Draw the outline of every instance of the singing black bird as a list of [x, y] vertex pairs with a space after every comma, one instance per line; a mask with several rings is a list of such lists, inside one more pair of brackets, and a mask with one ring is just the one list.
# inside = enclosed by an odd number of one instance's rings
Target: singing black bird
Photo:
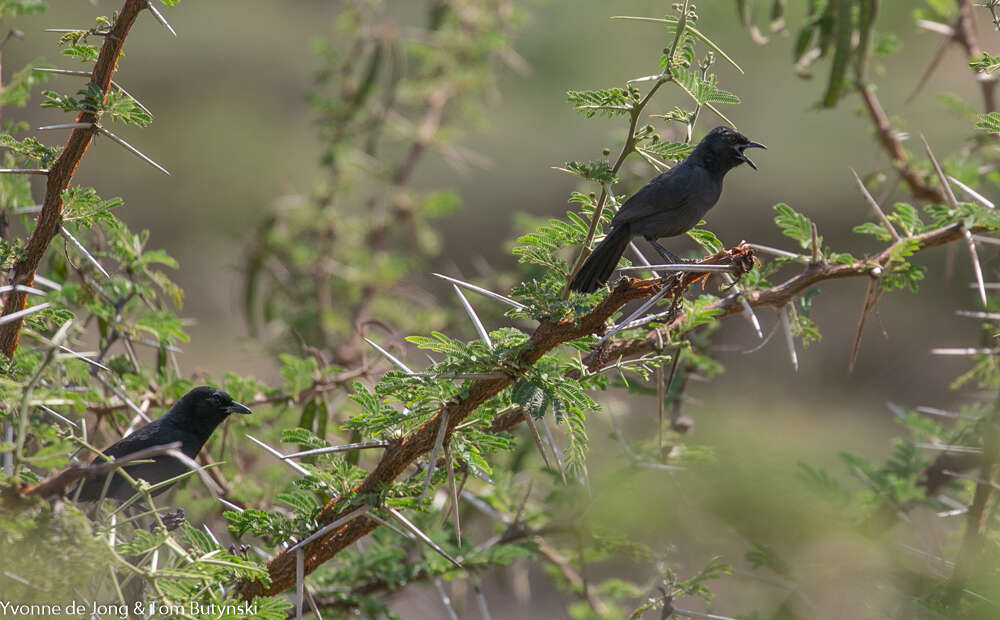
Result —
[[[102, 452], [115, 460], [144, 449], [181, 441], [181, 452], [190, 458], [194, 458], [209, 438], [216, 427], [232, 413], [251, 414], [251, 409], [235, 401], [223, 390], [202, 385], [190, 391], [176, 402], [165, 415], [133, 432]], [[151, 461], [122, 468], [133, 478], [146, 480], [151, 485], [167, 480], [188, 471], [187, 467], [178, 459], [167, 454], [151, 457]], [[109, 484], [106, 496], [124, 501], [136, 492], [124, 477], [116, 473]], [[99, 498], [107, 475], [90, 477], [84, 481], [78, 498], [82, 501], [94, 501]], [[98, 457], [92, 463], [106, 462], [104, 458]], [[157, 495], [168, 489], [163, 487], [152, 494]]]
[[756, 166], [743, 151], [749, 148], [767, 148], [762, 144], [752, 141], [739, 132], [726, 127], [718, 127], [707, 133], [687, 158], [669, 170], [654, 178], [624, 202], [612, 220], [610, 232], [595, 249], [573, 279], [570, 289], [586, 293], [593, 292], [608, 281], [616, 267], [621, 256], [633, 237], [642, 236], [654, 246], [668, 263], [678, 262], [677, 257], [657, 243], [657, 238], [677, 236], [693, 228], [720, 198], [725, 173], [744, 162], [756, 170]]

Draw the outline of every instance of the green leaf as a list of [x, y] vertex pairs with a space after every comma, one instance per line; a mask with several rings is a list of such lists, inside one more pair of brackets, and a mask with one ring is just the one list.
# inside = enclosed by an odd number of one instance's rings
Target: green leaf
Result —
[[605, 160], [597, 160], [599, 161], [583, 162], [571, 161], [566, 164], [565, 168], [555, 168], [586, 179], [595, 181], [604, 184], [613, 184], [617, 182], [618, 178], [611, 169], [609, 163]]
[[285, 391], [298, 397], [301, 391], [312, 385], [318, 366], [316, 359], [312, 357], [303, 358], [283, 353], [278, 356], [281, 365], [280, 372], [286, 382], [284, 387]]
[[632, 108], [632, 102], [629, 91], [619, 88], [608, 88], [610, 89], [577, 91], [572, 90], [567, 92], [567, 97], [577, 111], [590, 118], [597, 114], [609, 117], [630, 112]]
[[996, 112], [991, 112], [987, 114], [980, 114], [976, 123], [976, 128], [991, 133], [1000, 133], [1000, 113]]
[[27, 159], [37, 162], [40, 167], [47, 168], [55, 161], [61, 151], [60, 147], [49, 147], [42, 144], [36, 139], [31, 136], [19, 141], [15, 138], [7, 134], [0, 134], [0, 145], [9, 149], [13, 152]]
[[715, 234], [708, 230], [699, 228], [696, 228], [691, 230], [687, 231], [687, 235], [693, 239], [708, 252], [713, 254], [721, 250], [723, 246], [722, 242], [718, 238]]
[[130, 96], [126, 95], [120, 91], [112, 89], [107, 95], [102, 107], [103, 113], [109, 116], [114, 121], [137, 125], [141, 127], [146, 127], [152, 122], [152, 118], [146, 111], [142, 110]]
[[46, 6], [43, 0], [0, 0], [0, 16], [5, 17], [13, 17], [23, 15], [28, 15], [40, 13], [46, 11]]
[[799, 242], [800, 246], [804, 249], [810, 247], [812, 234], [811, 230], [812, 224], [810, 219], [792, 209], [791, 207], [784, 203], [779, 203], [773, 208], [779, 213], [775, 218], [775, 222], [781, 229], [783, 234]]
[[976, 71], [988, 73], [995, 73], [1000, 70], [1000, 56], [994, 57], [985, 52], [983, 52], [981, 57], [970, 59], [968, 64], [970, 68]]
[[836, 41], [833, 61], [826, 93], [822, 101], [822, 106], [829, 108], [834, 107], [845, 90], [846, 76], [851, 56], [852, 35], [854, 31], [852, 15], [852, 0], [829, 0], [836, 5], [835, 31]]
[[532, 380], [521, 378], [511, 389], [511, 397], [512, 401], [519, 404], [532, 415], [536, 419], [543, 417], [548, 404], [543, 386]]
[[636, 147], [637, 149], [658, 159], [677, 161], [681, 160], [688, 156], [694, 148], [691, 144], [680, 142], [658, 141], [646, 141]]
[[23, 69], [10, 76], [0, 91], [0, 106], [9, 106], [24, 107], [29, 99], [31, 89], [38, 84], [47, 81], [48, 74], [36, 70], [36, 68], [44, 66], [40, 59], [36, 59]]
[[888, 230], [881, 224], [873, 222], [865, 222], [865, 223], [858, 225], [853, 228], [853, 232], [860, 234], [865, 234], [872, 235], [881, 241], [890, 241], [892, 237]]
[[74, 58], [83, 62], [95, 62], [98, 58], [98, 50], [92, 46], [84, 44], [73, 44], [62, 50], [61, 54]]

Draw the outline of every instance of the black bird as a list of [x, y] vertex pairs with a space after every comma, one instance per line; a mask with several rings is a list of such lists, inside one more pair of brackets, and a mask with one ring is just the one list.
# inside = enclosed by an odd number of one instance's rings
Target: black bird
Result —
[[[203, 386], [192, 390], [177, 401], [165, 415], [133, 432], [103, 451], [106, 456], [117, 459], [147, 448], [181, 441], [181, 452], [190, 458], [194, 458], [209, 438], [216, 427], [232, 413], [251, 414], [251, 409], [237, 402], [224, 390]], [[133, 478], [146, 480], [151, 485], [167, 480], [188, 471], [187, 467], [175, 457], [166, 454], [152, 457], [150, 461], [122, 468]], [[134, 495], [135, 490], [124, 477], [116, 473], [110, 482], [106, 496], [123, 501]], [[78, 498], [82, 501], [94, 501], [98, 499], [105, 483], [106, 475], [89, 478], [84, 481]], [[106, 460], [98, 456], [92, 463], [102, 463]], [[157, 495], [168, 489], [163, 487], [152, 494]]]
[[624, 202], [611, 223], [611, 230], [584, 263], [572, 281], [570, 289], [586, 293], [593, 292], [608, 281], [633, 236], [642, 236], [654, 246], [668, 263], [680, 262], [676, 256], [661, 246], [656, 239], [677, 236], [693, 228], [719, 199], [725, 174], [745, 161], [756, 170], [756, 166], [743, 152], [749, 148], [767, 148], [762, 144], [752, 141], [739, 132], [726, 127], [718, 127], [707, 133], [688, 157], [672, 168], [654, 178]]

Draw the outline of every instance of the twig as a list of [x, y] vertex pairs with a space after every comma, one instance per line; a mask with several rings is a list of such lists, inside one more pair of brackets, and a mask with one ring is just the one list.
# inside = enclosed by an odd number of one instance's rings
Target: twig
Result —
[[19, 494], [25, 497], [34, 496], [45, 498], [65, 495], [68, 486], [83, 478], [103, 476], [135, 461], [168, 454], [181, 448], [181, 442], [173, 443], [150, 447], [117, 459], [113, 461], [87, 465], [73, 465], [59, 473], [32, 486], [24, 488]]
[[[42, 210], [38, 216], [36, 225], [24, 249], [24, 253], [14, 265], [10, 282], [14, 284], [31, 285], [34, 275], [52, 239], [59, 233], [63, 207], [61, 193], [69, 184], [94, 134], [90, 129], [75, 129], [58, 157], [49, 169], [35, 174], [47, 174], [46, 190]], [[103, 43], [90, 80], [106, 95], [126, 38], [139, 13], [147, 4], [146, 0], [125, 0]], [[21, 321], [16, 320], [0, 326], [0, 352], [10, 358], [16, 349]], [[8, 316], [24, 308], [26, 297], [23, 293], [15, 292], [8, 297], [3, 309], [3, 315]], [[94, 124], [98, 120], [95, 111], [85, 110], [77, 117], [77, 122]]]
[[901, 238], [890, 221], [869, 192], [861, 179], [853, 168], [849, 168], [862, 194], [875, 214], [882, 224], [887, 230], [894, 241], [899, 241]]
[[852, 349], [848, 372], [853, 373], [866, 320], [869, 314], [875, 306], [883, 290], [880, 281], [881, 269], [875, 268], [872, 276], [868, 283]]

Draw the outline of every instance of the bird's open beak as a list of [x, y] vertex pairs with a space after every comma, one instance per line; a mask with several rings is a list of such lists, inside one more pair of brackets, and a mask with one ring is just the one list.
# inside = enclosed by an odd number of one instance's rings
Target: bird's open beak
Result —
[[252, 410], [246, 406], [236, 402], [234, 402], [225, 408], [228, 413], [251, 414]]
[[752, 141], [747, 144], [740, 146], [740, 152], [743, 160], [755, 170], [757, 170], [757, 167], [751, 159], [745, 154], [745, 150], [749, 148], [756, 148], [767, 149], [767, 147], [759, 142]]

